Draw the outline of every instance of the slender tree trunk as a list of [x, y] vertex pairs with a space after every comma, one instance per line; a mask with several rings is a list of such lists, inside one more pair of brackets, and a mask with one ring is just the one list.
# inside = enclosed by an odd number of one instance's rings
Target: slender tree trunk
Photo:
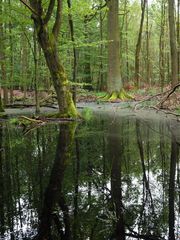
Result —
[[[12, 23], [10, 19], [9, 21], [9, 37], [10, 53], [10, 74], [9, 78], [10, 82], [10, 102], [12, 105], [13, 101], [13, 77], [14, 69], [13, 54], [13, 45], [12, 30]], [[8, 1], [9, 9], [11, 9], [11, 0]], [[10, 13], [12, 14], [11, 11]]]
[[[71, 11], [72, 5], [71, 0], [67, 0], [67, 2], [69, 10], [68, 17], [69, 21], [69, 25], [71, 37], [71, 40], [73, 44], [73, 73], [72, 80], [74, 83], [77, 82], [76, 75], [77, 77], [77, 51], [75, 45], [74, 29], [74, 25], [72, 16]], [[76, 85], [74, 85], [72, 89], [73, 89], [73, 99], [75, 105], [76, 103]]]
[[166, 14], [165, 8], [166, 10], [164, 0], [162, 0], [161, 5], [161, 29], [160, 33], [159, 48], [160, 49], [159, 56], [159, 61], [160, 77], [161, 91], [163, 91], [163, 89], [165, 81], [165, 12]]
[[[6, 67], [5, 58], [6, 60], [5, 51], [5, 40], [4, 36], [5, 38], [4, 31], [4, 26], [1, 20], [0, 25], [0, 59], [1, 75], [2, 83], [3, 95], [4, 105], [8, 104], [8, 93], [7, 82]], [[4, 14], [3, 13], [3, 2], [4, 1], [0, 0], [0, 15]]]
[[27, 51], [28, 46], [26, 40], [26, 34], [24, 31], [21, 36], [21, 79], [22, 77], [21, 81], [24, 95], [24, 102], [27, 97], [27, 79], [28, 79], [27, 75], [28, 55], [27, 57], [28, 53], [28, 49]]
[[[103, 66], [103, 58], [102, 60], [103, 54], [103, 45], [101, 42], [100, 47], [100, 59], [99, 72], [99, 76], [98, 85], [97, 89], [101, 91], [105, 90], [104, 81]], [[100, 41], [103, 41], [103, 18], [102, 11], [100, 11], [99, 19], [100, 27], [99, 25], [100, 33]]]
[[74, 29], [74, 25], [71, 12], [72, 5], [71, 0], [67, 0], [67, 1], [69, 12], [68, 16], [69, 20], [69, 29], [70, 27], [71, 40], [73, 44], [73, 79], [72, 77], [73, 82], [76, 82], [77, 68], [77, 51], [75, 45]]
[[150, 69], [150, 31], [149, 27], [150, 29], [149, 24], [149, 11], [148, 0], [147, 1], [147, 5], [146, 12], [147, 16], [146, 23], [146, 54], [147, 52], [146, 61], [146, 80], [149, 86], [151, 85]]
[[135, 59], [135, 81], [138, 88], [140, 85], [140, 53], [141, 49], [142, 35], [144, 21], [145, 11], [147, 0], [141, 0], [141, 10], [142, 8], [141, 17], [140, 26], [139, 31], [138, 38], [136, 46]]
[[126, 34], [125, 32], [126, 36], [125, 40], [126, 56], [126, 77], [128, 82], [129, 80], [129, 51], [128, 36], [128, 17], [127, 6], [129, 2], [127, 1], [129, 0], [126, 0], [125, 5], [125, 9], [126, 13], [125, 18], [125, 23], [126, 31], [125, 29]]
[[[91, 90], [92, 90], [92, 84], [91, 67], [91, 53], [90, 48], [89, 46], [85, 47], [84, 54], [84, 82], [90, 85], [85, 86], [86, 89]], [[88, 45], [89, 39], [89, 31], [88, 27], [89, 28], [88, 24], [89, 22], [88, 16], [89, 15], [85, 16], [84, 21], [84, 35], [85, 41]]]
[[175, 13], [175, 1], [173, 0], [168, 0], [168, 4], [169, 18], [169, 28], [170, 40], [171, 58], [171, 83], [174, 87], [178, 82], [178, 62], [177, 47], [176, 38], [176, 34]]
[[39, 77], [38, 70], [38, 63], [37, 48], [37, 42], [35, 28], [34, 31], [33, 35], [34, 47], [34, 80], [35, 96], [36, 110], [36, 114], [40, 113], [39, 97], [38, 90], [38, 78], [39, 80], [38, 75]]

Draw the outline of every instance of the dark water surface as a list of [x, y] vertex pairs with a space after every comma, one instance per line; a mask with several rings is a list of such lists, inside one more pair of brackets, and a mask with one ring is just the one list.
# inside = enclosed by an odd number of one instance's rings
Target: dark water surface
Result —
[[22, 129], [4, 124], [0, 128], [0, 239], [33, 239], [53, 240], [60, 239], [65, 240], [138, 239], [156, 240], [161, 239], [180, 239], [180, 157], [179, 153], [180, 133], [180, 123], [160, 120], [145, 120], [128, 117], [109, 117], [105, 116], [94, 116], [92, 120], [79, 124], [52, 124], [35, 129], [23, 135]]

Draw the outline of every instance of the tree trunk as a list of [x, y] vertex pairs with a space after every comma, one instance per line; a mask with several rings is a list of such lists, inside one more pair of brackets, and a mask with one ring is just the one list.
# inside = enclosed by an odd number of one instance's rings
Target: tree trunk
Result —
[[[84, 83], [88, 84], [88, 85], [84, 87], [84, 88], [88, 90], [92, 90], [92, 84], [91, 67], [91, 54], [90, 47], [88, 46], [86, 46], [84, 52]], [[84, 18], [84, 35], [85, 41], [88, 45], [89, 39], [89, 31], [88, 27], [89, 29], [88, 23], [89, 21], [88, 16], [87, 14]]]
[[36, 114], [40, 113], [39, 95], [38, 92], [38, 79], [39, 81], [38, 76], [38, 63], [37, 48], [37, 42], [35, 28], [34, 30], [33, 36], [34, 46], [34, 54], [33, 52], [34, 56], [34, 80], [35, 96], [36, 110]]
[[[6, 67], [5, 58], [6, 60], [5, 51], [5, 47], [4, 30], [4, 26], [2, 22], [1, 20], [0, 25], [0, 59], [1, 75], [3, 91], [3, 95], [4, 105], [8, 104], [8, 92], [7, 85], [6, 81], [7, 81], [6, 71]], [[0, 15], [4, 14], [3, 13], [3, 8], [2, 6], [3, 2], [4, 1], [0, 0]]]
[[125, 38], [125, 42], [126, 56], [126, 78], [128, 82], [129, 80], [129, 54], [128, 56], [129, 52], [128, 37], [128, 17], [127, 6], [129, 2], [127, 1], [129, 0], [126, 0], [125, 5], [125, 13], [126, 11], [125, 20], [125, 29], [126, 27], [125, 33], [126, 31], [125, 36], [126, 34]]
[[[103, 45], [101, 42], [100, 47], [100, 59], [99, 72], [99, 76], [97, 90], [100, 91], [98, 90], [102, 91], [105, 90], [104, 81], [103, 66], [103, 58], [102, 60], [103, 54]], [[100, 10], [99, 21], [100, 27], [99, 25], [100, 33], [100, 40], [102, 43], [103, 39], [103, 18], [102, 13]]]
[[72, 4], [71, 5], [71, 0], [67, 0], [67, 1], [69, 12], [68, 16], [69, 20], [69, 25], [71, 37], [71, 40], [73, 44], [73, 79], [72, 77], [73, 82], [76, 82], [77, 68], [77, 53], [75, 45], [74, 29], [74, 25], [71, 12]]
[[119, 9], [119, 1], [117, 0], [110, 0], [108, 3], [108, 9], [109, 7], [108, 14], [108, 42], [109, 40], [108, 47], [108, 73], [107, 86], [107, 90], [110, 94], [114, 92], [120, 92], [123, 86], [121, 77], [120, 68], [120, 40], [119, 21], [118, 13]]
[[50, 72], [54, 87], [57, 95], [57, 99], [58, 103], [60, 116], [65, 117], [75, 117], [77, 116], [77, 112], [73, 102], [71, 92], [70, 94], [69, 84], [65, 71], [59, 60], [57, 47], [53, 36], [50, 37], [47, 31], [46, 27], [41, 25], [39, 30], [38, 33], [38, 39], [41, 47], [42, 47], [47, 64], [48, 67]]
[[147, 52], [146, 61], [146, 77], [147, 85], [148, 83], [150, 87], [151, 83], [150, 70], [150, 34], [149, 19], [149, 13], [148, 0], [147, 1], [147, 5], [146, 12], [147, 16], [146, 23], [146, 54]]
[[177, 49], [176, 38], [175, 21], [175, 1], [173, 0], [168, 0], [169, 19], [169, 28], [170, 40], [171, 58], [171, 83], [174, 87], [178, 82], [178, 60]]
[[[58, 36], [60, 31], [62, 12], [62, 0], [54, 0], [50, 1], [46, 12], [43, 8], [42, 2], [37, 0], [30, 0], [30, 5], [26, 2], [24, 0], [20, 0], [31, 12], [38, 38], [38, 41], [43, 51], [46, 61], [57, 96], [57, 100], [59, 108], [59, 112], [58, 117], [71, 117], [75, 118], [78, 117], [78, 113], [72, 99], [72, 95], [70, 91], [69, 83], [63, 67], [60, 61], [58, 54], [57, 44], [58, 40]], [[53, 26], [51, 30], [48, 24], [52, 17], [53, 10], [56, 6], [56, 14]]]
[[142, 36], [143, 26], [145, 13], [146, 3], [147, 0], [141, 0], [141, 7], [142, 9], [141, 18], [139, 32], [138, 38], [136, 46], [135, 61], [135, 81], [138, 88], [140, 85], [140, 52], [141, 48]]
[[177, 46], [178, 50], [178, 75], [179, 73], [178, 80], [179, 83], [180, 79], [180, 0], [178, 0], [178, 4], [177, 17], [178, 15], [177, 20], [177, 40], [178, 48]]
[[[10, 74], [9, 78], [10, 84], [10, 102], [12, 105], [13, 101], [13, 77], [14, 69], [13, 54], [13, 45], [12, 30], [12, 23], [10, 19], [9, 21], [9, 37], [10, 53]], [[9, 9], [12, 9], [11, 8], [11, 0], [8, 1]], [[10, 10], [10, 14], [11, 14], [11, 10]]]
[[165, 5], [164, 0], [162, 0], [161, 5], [161, 29], [160, 33], [159, 48], [159, 61], [160, 77], [161, 91], [163, 91], [163, 89], [165, 81], [165, 11], [166, 13], [165, 9]]

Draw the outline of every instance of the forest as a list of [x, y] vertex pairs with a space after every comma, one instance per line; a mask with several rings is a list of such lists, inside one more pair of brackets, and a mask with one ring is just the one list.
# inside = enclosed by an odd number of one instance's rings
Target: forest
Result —
[[180, 240], [180, 80], [180, 0], [44, 0], [0, 0], [0, 240], [176, 240]]
[[133, 98], [128, 92], [144, 94], [162, 92], [173, 86], [177, 85], [179, 80], [180, 56], [179, 46], [180, 42], [179, 23], [179, 1], [171, 0], [145, 0], [137, 1], [123, 0], [119, 1], [113, 0], [106, 1], [100, 0], [86, 1], [82, 0], [72, 1], [31, 1], [23, 0], [19, 1], [1, 0], [0, 5], [1, 18], [0, 25], [0, 57], [1, 93], [0, 108], [2, 112], [4, 108], [12, 106], [18, 100], [25, 103], [29, 96], [36, 107], [36, 112], [40, 112], [40, 106], [50, 93], [55, 92], [56, 98], [61, 116], [67, 116], [76, 117], [78, 114], [70, 92], [75, 96], [83, 89], [89, 96], [103, 96], [102, 100], [113, 101], [117, 99], [126, 100]]

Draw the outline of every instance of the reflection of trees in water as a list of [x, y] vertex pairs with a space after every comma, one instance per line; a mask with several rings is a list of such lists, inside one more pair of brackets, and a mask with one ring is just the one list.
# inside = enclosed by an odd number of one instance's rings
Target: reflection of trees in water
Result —
[[[170, 184], [176, 181], [175, 177], [170, 170], [174, 169], [174, 165], [170, 167], [170, 152], [174, 153], [176, 149], [167, 137], [167, 128], [165, 124], [147, 124], [143, 122], [124, 119], [117, 119], [110, 123], [106, 120], [87, 123], [79, 127], [73, 147], [72, 161], [68, 165], [65, 160], [72, 144], [71, 130], [66, 126], [61, 126], [57, 144], [56, 137], [59, 130], [57, 126], [48, 126], [36, 130], [23, 137], [18, 131], [9, 131], [13, 138], [8, 140], [7, 134], [3, 131], [3, 144], [6, 154], [1, 151], [2, 163], [2, 170], [7, 169], [6, 174], [2, 173], [5, 190], [9, 184], [10, 188], [5, 191], [4, 202], [0, 202], [1, 207], [3, 203], [4, 217], [5, 225], [11, 225], [11, 229], [16, 231], [16, 226], [21, 220], [22, 226], [27, 225], [23, 206], [27, 203], [26, 217], [30, 219], [30, 227], [36, 229], [37, 217], [40, 217], [38, 239], [73, 239], [77, 240], [88, 238], [92, 240], [101, 239], [124, 239], [129, 237], [133, 238], [157, 240], [161, 237], [168, 236], [168, 227], [173, 229], [174, 219], [168, 220], [173, 208], [177, 220], [176, 210], [178, 201], [176, 197], [168, 193]], [[171, 162], [177, 156], [171, 154]], [[8, 149], [9, 140], [12, 147]], [[7, 214], [7, 209], [10, 209], [10, 215]], [[175, 187], [171, 191], [177, 192]], [[44, 195], [45, 185], [47, 189]], [[8, 198], [10, 191], [12, 196]], [[174, 202], [174, 208], [170, 202]], [[6, 155], [6, 161], [3, 160]]]
[[179, 146], [177, 143], [175, 138], [173, 134], [172, 133], [171, 146], [171, 151], [170, 166], [169, 183], [169, 238], [170, 240], [174, 240], [176, 239], [175, 234], [175, 188], [176, 190], [175, 183], [176, 169], [176, 165], [178, 161], [179, 155]]
[[4, 182], [3, 165], [3, 132], [2, 125], [0, 125], [0, 232], [3, 237], [5, 230], [4, 228], [5, 224], [5, 223], [4, 202]]
[[123, 209], [122, 196], [122, 169], [123, 153], [122, 138], [119, 133], [118, 135], [118, 131], [121, 126], [122, 125], [118, 124], [115, 123], [110, 126], [109, 131], [108, 141], [109, 159], [110, 160], [112, 165], [111, 170], [111, 190], [112, 200], [114, 204], [116, 216], [116, 223], [114, 235], [115, 239], [120, 240], [124, 240], [125, 238], [125, 229]]
[[[55, 224], [60, 237], [62, 239], [71, 240], [71, 231], [69, 215], [69, 210], [67, 205], [65, 199], [62, 187], [64, 176], [64, 172], [67, 165], [70, 159], [70, 155], [74, 133], [74, 125], [70, 124], [66, 125], [61, 125], [58, 140], [55, 157], [54, 163], [52, 168], [50, 177], [48, 185], [45, 191], [43, 206], [39, 226], [38, 233], [35, 239], [42, 240], [49, 239], [53, 239], [52, 226], [54, 221]], [[62, 214], [62, 219], [59, 214], [54, 212], [58, 204]]]

